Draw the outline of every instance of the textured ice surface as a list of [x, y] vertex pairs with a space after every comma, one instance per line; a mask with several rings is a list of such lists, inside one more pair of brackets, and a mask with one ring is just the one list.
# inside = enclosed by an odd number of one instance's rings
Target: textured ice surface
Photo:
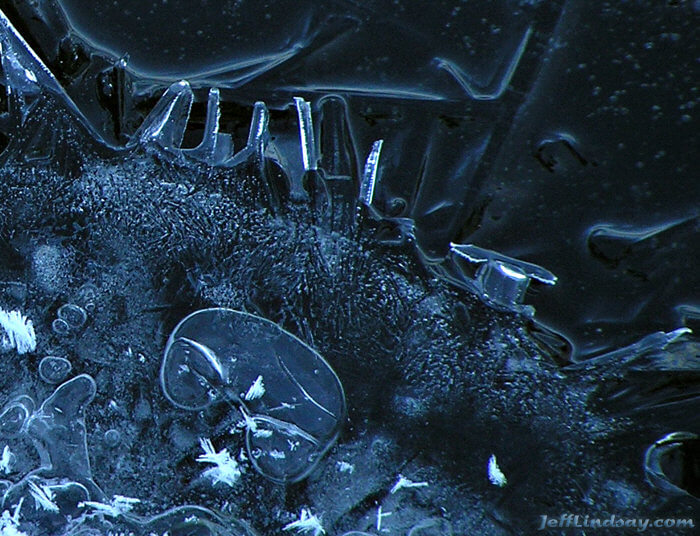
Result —
[[[606, 27], [619, 33], [618, 7], [606, 8], [591, 22], [577, 15], [584, 4], [553, 2], [432, 2], [340, 2], [320, 10], [303, 2], [279, 19], [281, 4], [271, 5], [268, 21], [228, 35], [266, 29], [248, 43], [257, 56], [189, 80], [135, 78], [128, 58], [108, 59], [68, 30], [50, 2], [15, 1], [13, 14], [41, 53], [36, 55], [3, 18], [3, 84], [11, 90], [2, 105], [0, 131], [7, 137], [0, 170], [0, 279], [27, 287], [1, 296], [33, 318], [38, 350], [0, 361], [0, 433], [13, 457], [1, 486], [4, 508], [30, 536], [78, 534], [254, 535], [239, 518], [270, 536], [301, 520], [299, 512], [313, 512], [329, 534], [504, 534], [533, 532], [542, 513], [629, 514], [666, 509], [687, 517], [697, 506], [697, 422], [697, 342], [686, 329], [698, 309], [687, 295], [677, 308], [680, 325], [663, 320], [639, 334], [635, 316], [649, 296], [679, 284], [689, 262], [670, 270], [668, 258], [693, 251], [687, 238], [697, 224], [693, 213], [678, 213], [670, 226], [642, 169], [661, 170], [665, 154], [625, 167], [615, 155], [627, 141], [618, 135], [597, 137], [646, 113], [647, 97], [626, 101], [639, 78], [592, 110], [587, 90], [609, 71], [598, 67], [637, 61], [638, 33], [596, 58], [569, 63], [577, 32], [597, 38]], [[605, 352], [585, 365], [557, 367], [556, 337], [533, 324], [526, 313], [565, 286], [583, 289], [585, 320], [587, 354]], [[168, 332], [185, 315], [204, 306], [255, 319], [245, 330], [276, 336], [291, 359], [276, 359], [264, 337], [237, 340], [242, 354], [227, 352], [231, 335], [214, 320], [171, 342], [172, 361], [165, 391], [157, 383]], [[222, 486], [198, 460], [206, 437], [237, 463], [236, 486]], [[40, 380], [40, 357], [63, 355], [75, 366], [59, 388]], [[508, 486], [490, 485], [484, 462], [495, 452]], [[611, 353], [605, 310], [629, 313], [607, 323], [627, 326]], [[688, 9], [663, 4], [649, 20], [657, 34], [671, 13]], [[689, 77], [675, 76], [673, 84], [657, 78], [644, 91], [667, 85], [680, 100]], [[278, 50], [256, 51], [277, 24], [298, 34], [277, 33]], [[340, 429], [343, 388], [348, 394], [348, 426], [317, 462]], [[245, 0], [222, 6], [230, 14], [266, 8]], [[669, 33], [643, 50], [679, 50]], [[605, 287], [605, 281], [628, 281], [628, 299]], [[571, 85], [585, 92], [567, 110], [561, 107]], [[616, 214], [584, 219], [597, 206], [613, 206]], [[654, 210], [654, 221], [633, 221], [641, 209]], [[552, 275], [525, 261], [539, 262], [561, 277], [554, 288]], [[87, 316], [66, 314], [65, 303], [83, 308]], [[140, 3], [131, 25], [147, 18]], [[451, 242], [478, 244], [449, 251]], [[178, 9], [182, 2], [172, 1], [158, 9]], [[677, 182], [693, 174], [673, 170]], [[550, 262], [577, 270], [560, 273]], [[563, 53], [564, 67], [550, 69]]]
[[[246, 444], [248, 456], [257, 470], [270, 479], [280, 482], [295, 482], [306, 476], [336, 439], [345, 415], [345, 399], [342, 387], [336, 375], [323, 358], [306, 344], [268, 320], [243, 312], [220, 308], [197, 311], [183, 319], [174, 330], [167, 343], [161, 369], [161, 385], [166, 396], [173, 404], [188, 410], [202, 410], [214, 402], [240, 406], [246, 420]], [[250, 386], [263, 381], [265, 387], [253, 397]]]

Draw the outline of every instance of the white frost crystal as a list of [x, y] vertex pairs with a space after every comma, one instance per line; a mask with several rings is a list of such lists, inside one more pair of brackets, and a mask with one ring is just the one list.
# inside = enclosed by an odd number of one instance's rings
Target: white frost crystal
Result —
[[493, 453], [488, 460], [488, 476], [491, 483], [497, 486], [502, 487], [507, 484], [507, 479], [506, 477], [499, 467], [497, 461], [496, 457]]
[[299, 520], [290, 523], [282, 527], [284, 531], [294, 530], [300, 533], [312, 533], [312, 536], [318, 536], [326, 533], [325, 529], [322, 527], [320, 519], [311, 513], [308, 509], [302, 508]]
[[231, 457], [227, 449], [224, 449], [217, 453], [214, 448], [210, 439], [206, 438], [201, 438], [200, 444], [205, 454], [199, 456], [196, 460], [197, 462], [214, 464], [217, 466], [206, 470], [203, 475], [212, 478], [214, 485], [220, 481], [232, 487], [238, 481], [241, 475], [241, 471], [235, 459]]
[[246, 401], [250, 401], [259, 398], [263, 396], [265, 392], [265, 389], [263, 381], [263, 376], [259, 375], [254, 382], [250, 387], [246, 393], [244, 397]]
[[0, 346], [5, 350], [16, 349], [19, 355], [36, 350], [36, 336], [32, 321], [30, 320], [19, 311], [16, 310], [8, 312], [0, 307]]

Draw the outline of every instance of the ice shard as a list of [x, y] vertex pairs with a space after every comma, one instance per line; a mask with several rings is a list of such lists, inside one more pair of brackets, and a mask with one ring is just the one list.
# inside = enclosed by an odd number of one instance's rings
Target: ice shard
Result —
[[171, 85], [161, 98], [134, 135], [134, 140], [130, 144], [141, 143], [147, 146], [155, 145], [163, 149], [172, 151], [180, 149], [189, 117], [193, 99], [193, 94], [189, 84], [185, 79]]
[[[525, 294], [532, 279], [548, 285], [556, 284], [556, 276], [540, 266], [509, 257], [505, 255], [470, 244], [459, 244], [451, 243], [449, 256], [435, 270], [453, 283], [474, 293], [487, 303], [494, 307], [524, 314], [528, 316], [534, 315], [534, 308], [523, 304]], [[469, 276], [459, 263], [460, 259], [478, 266], [473, 277]]]
[[383, 143], [383, 140], [376, 140], [373, 144], [364, 166], [359, 196], [361, 201], [365, 206], [369, 207], [373, 204], [378, 172], [379, 160]]
[[303, 166], [305, 171], [317, 170], [317, 156], [312, 118], [310, 104], [301, 97], [295, 97], [294, 100], [297, 111], [299, 125], [300, 143]]
[[213, 166], [219, 165], [229, 159], [233, 152], [233, 142], [230, 134], [219, 132], [220, 110], [220, 92], [216, 87], [209, 90], [206, 117], [203, 136], [201, 143], [196, 147], [192, 149], [182, 149], [183, 154], [192, 158]]

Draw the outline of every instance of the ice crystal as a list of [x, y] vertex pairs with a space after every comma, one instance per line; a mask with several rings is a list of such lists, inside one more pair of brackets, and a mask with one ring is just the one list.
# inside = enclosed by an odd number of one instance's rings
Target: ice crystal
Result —
[[140, 503], [140, 499], [127, 497], [115, 494], [110, 504], [93, 501], [87, 501], [78, 503], [80, 507], [89, 507], [94, 509], [95, 513], [101, 513], [113, 517], [118, 517], [123, 514], [129, 512], [133, 509], [134, 505]]
[[299, 519], [284, 526], [282, 530], [287, 531], [294, 530], [301, 534], [312, 533], [312, 536], [317, 536], [327, 533], [323, 527], [319, 518], [311, 513], [307, 508], [302, 508]]
[[54, 496], [53, 492], [48, 486], [44, 485], [40, 486], [35, 483], [30, 481], [29, 484], [30, 492], [35, 501], [36, 507], [48, 511], [55, 512], [59, 512], [58, 506], [53, 502]]
[[13, 455], [10, 449], [8, 444], [4, 448], [0, 457], [0, 470], [5, 474], [9, 474], [11, 471], [12, 459]]
[[231, 457], [227, 449], [223, 449], [217, 453], [210, 439], [206, 438], [200, 438], [200, 444], [205, 454], [199, 456], [196, 460], [197, 462], [214, 464], [217, 466], [206, 470], [203, 475], [212, 478], [214, 484], [222, 482], [232, 487], [239, 479], [241, 475], [241, 471], [235, 459]]
[[507, 484], [507, 478], [501, 470], [497, 462], [496, 456], [492, 454], [488, 461], [488, 476], [491, 483], [497, 486], [502, 487]]
[[263, 376], [259, 375], [254, 382], [250, 387], [243, 398], [247, 401], [250, 401], [262, 397], [265, 393], [265, 387], [263, 381]]
[[394, 494], [400, 490], [406, 488], [411, 488], [426, 487], [430, 484], [424, 481], [420, 482], [415, 482], [399, 474], [399, 477], [397, 481], [390, 491], [391, 494]]
[[11, 515], [8, 510], [4, 510], [0, 516], [0, 536], [27, 536], [25, 532], [20, 531], [17, 527], [19, 526], [19, 522], [18, 518], [19, 510], [16, 510], [15, 515]]
[[4, 350], [16, 349], [19, 354], [23, 354], [29, 352], [34, 351], [36, 347], [36, 336], [32, 322], [18, 310], [8, 311], [0, 308], [0, 346]]

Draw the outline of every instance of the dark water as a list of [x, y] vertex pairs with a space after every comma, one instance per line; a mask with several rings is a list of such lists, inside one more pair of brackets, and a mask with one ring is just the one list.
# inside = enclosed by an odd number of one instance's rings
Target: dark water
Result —
[[135, 80], [149, 80], [155, 94], [165, 84], [186, 76], [195, 86], [228, 88], [224, 100], [247, 102], [257, 99], [284, 104], [297, 94], [312, 99], [330, 93], [342, 95], [348, 101], [352, 131], [358, 147], [369, 147], [374, 139], [385, 138], [379, 199], [416, 220], [419, 244], [430, 258], [442, 257], [450, 241], [469, 242], [545, 267], [559, 277], [557, 286], [531, 289], [525, 302], [535, 304], [538, 320], [571, 340], [579, 358], [631, 343], [649, 333], [697, 324], [700, 304], [699, 235], [700, 177], [697, 161], [697, 81], [698, 5], [691, 2], [644, 2], [607, 6], [583, 2], [303, 2], [188, 1], [89, 3], [63, 0], [61, 4], [72, 30], [99, 51], [115, 57], [128, 56], [128, 68]]

